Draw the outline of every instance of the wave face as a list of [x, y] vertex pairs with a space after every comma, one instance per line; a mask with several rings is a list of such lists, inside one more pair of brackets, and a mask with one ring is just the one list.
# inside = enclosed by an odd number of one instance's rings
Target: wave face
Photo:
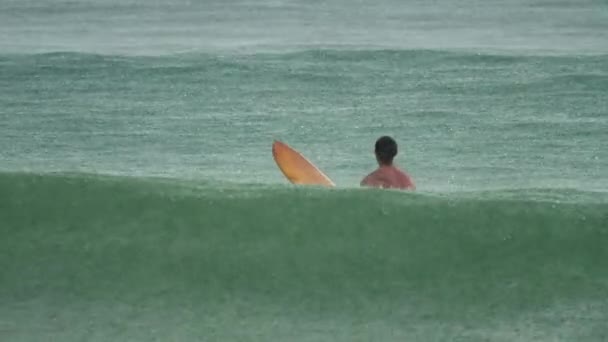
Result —
[[4, 173], [0, 177], [0, 335], [4, 341], [53, 340], [261, 340], [270, 341], [435, 340], [502, 341], [558, 340], [603, 341], [608, 335], [608, 248], [608, 200], [605, 195], [565, 190], [523, 190], [436, 195], [355, 189], [325, 189], [260, 185], [224, 184], [153, 178], [116, 177], [82, 174], [52, 174]]

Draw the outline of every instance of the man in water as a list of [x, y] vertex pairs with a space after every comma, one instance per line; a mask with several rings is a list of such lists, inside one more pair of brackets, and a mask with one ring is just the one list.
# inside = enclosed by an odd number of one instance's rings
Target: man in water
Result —
[[379, 165], [378, 169], [366, 176], [361, 182], [361, 186], [377, 187], [382, 188], [392, 188], [414, 190], [415, 186], [409, 175], [393, 165], [393, 160], [397, 153], [397, 144], [394, 139], [388, 136], [382, 136], [375, 142], [375, 151], [376, 159]]

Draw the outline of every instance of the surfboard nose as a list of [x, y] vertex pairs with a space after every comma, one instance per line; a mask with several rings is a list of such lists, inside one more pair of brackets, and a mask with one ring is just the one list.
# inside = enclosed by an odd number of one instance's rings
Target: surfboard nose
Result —
[[272, 147], [272, 151], [274, 156], [276, 153], [278, 142], [277, 140], [273, 140]]
[[272, 146], [273, 157], [277, 165], [284, 175], [291, 183], [298, 184], [315, 185], [334, 186], [334, 183], [310, 161], [297, 151], [281, 141], [274, 140]]

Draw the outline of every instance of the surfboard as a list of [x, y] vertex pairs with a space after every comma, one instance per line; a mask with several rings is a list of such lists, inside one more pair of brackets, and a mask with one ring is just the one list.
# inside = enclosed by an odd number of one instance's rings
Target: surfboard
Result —
[[275, 140], [272, 146], [272, 151], [273, 157], [277, 165], [287, 179], [293, 184], [306, 185], [318, 185], [331, 187], [335, 186], [334, 182], [326, 175], [322, 172], [311, 162], [299, 152], [281, 141]]

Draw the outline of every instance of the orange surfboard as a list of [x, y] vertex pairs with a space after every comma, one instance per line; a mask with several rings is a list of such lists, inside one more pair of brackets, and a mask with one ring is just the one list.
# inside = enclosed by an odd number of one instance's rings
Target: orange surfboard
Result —
[[272, 151], [274, 159], [279, 168], [288, 180], [294, 184], [311, 185], [336, 186], [331, 179], [330, 179], [313, 164], [301, 154], [283, 142], [275, 140], [272, 146]]

